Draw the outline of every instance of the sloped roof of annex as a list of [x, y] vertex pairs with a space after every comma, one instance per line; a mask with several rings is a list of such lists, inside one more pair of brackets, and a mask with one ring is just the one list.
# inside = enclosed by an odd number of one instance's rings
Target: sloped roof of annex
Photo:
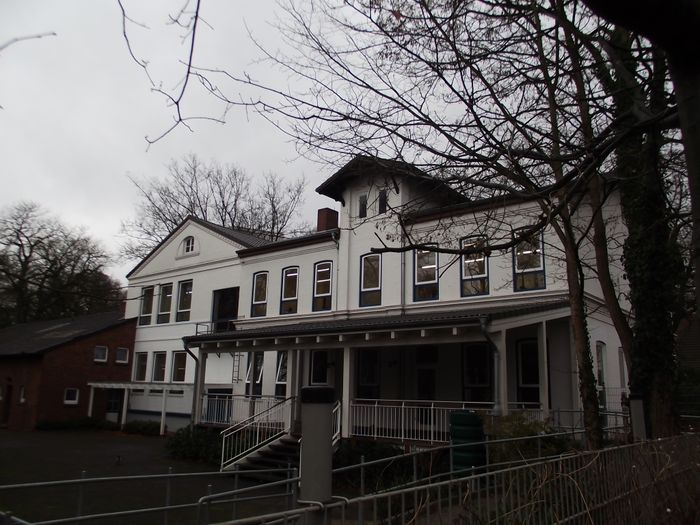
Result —
[[[184, 219], [129, 272], [126, 276], [127, 279], [133, 276], [144, 267], [189, 224], [195, 224], [236, 244], [244, 248], [250, 248], [262, 246], [271, 242], [260, 235], [256, 235], [250, 232], [226, 227], [192, 216], [189, 216]], [[231, 254], [235, 254], [235, 248], [233, 248]]]

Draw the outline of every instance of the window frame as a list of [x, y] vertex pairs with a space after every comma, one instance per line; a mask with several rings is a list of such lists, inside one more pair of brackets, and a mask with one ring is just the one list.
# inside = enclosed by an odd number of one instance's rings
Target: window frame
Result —
[[[186, 378], [187, 358], [187, 353], [184, 351], [176, 351], [172, 353], [171, 372], [171, 382], [185, 382]], [[182, 373], [182, 379], [176, 379], [176, 372], [179, 368], [178, 367], [178, 358], [183, 358], [184, 360], [181, 367]]]
[[[98, 363], [106, 363], [108, 360], [109, 349], [108, 346], [104, 345], [96, 345], [93, 350], [93, 362]], [[104, 349], [104, 358], [98, 358], [97, 355], [97, 350], [99, 349]]]
[[[190, 320], [192, 306], [193, 284], [193, 279], [187, 279], [178, 282], [178, 294], [176, 316], [175, 322], [186, 322]], [[185, 297], [189, 294], [189, 304], [187, 308], [182, 308], [183, 297]], [[189, 292], [183, 293], [183, 287], [189, 285]]]
[[[381, 305], [382, 273], [382, 254], [369, 253], [361, 256], [360, 259], [360, 289], [359, 306], [364, 307], [377, 306]], [[376, 257], [378, 259], [377, 278], [378, 285], [374, 287], [369, 287], [365, 286], [365, 260]], [[373, 299], [376, 294], [377, 298]]]
[[[528, 238], [533, 239], [536, 235], [539, 240], [539, 265], [534, 268], [528, 268], [520, 269], [518, 266], [518, 252], [519, 248], [527, 239], [521, 239], [518, 243], [513, 246], [512, 253], [513, 287], [514, 292], [522, 292], [546, 289], [545, 257], [543, 232], [538, 231]], [[531, 279], [535, 279], [535, 285], [526, 286], [524, 282], [526, 277]], [[529, 228], [521, 228], [514, 231], [514, 238], [518, 236], [520, 232]]]
[[[160, 284], [158, 298], [159, 296], [158, 305], [158, 309], [156, 319], [156, 324], [165, 324], [170, 322], [170, 314], [172, 310], [173, 287], [173, 283], [171, 281], [170, 283]], [[167, 310], [163, 310], [163, 298], [168, 296], [168, 306]], [[169, 287], [169, 295], [164, 294], [164, 288], [166, 288]]]
[[[489, 260], [489, 256], [485, 253], [468, 255], [463, 253], [460, 259], [461, 268], [460, 271], [460, 291], [461, 297], [471, 297], [476, 296], [489, 295], [490, 291]], [[472, 235], [460, 239], [460, 249], [463, 250], [470, 246], [476, 246], [480, 243], [486, 244], [486, 236], [482, 235]], [[467, 268], [468, 264], [479, 261], [481, 259], [466, 259], [472, 256], [480, 256], [483, 261], [484, 271], [480, 274], [467, 274]], [[480, 283], [479, 287], [472, 286], [471, 290], [477, 290], [473, 293], [467, 293], [467, 286], [473, 283]]]
[[[249, 351], [247, 358], [247, 369], [244, 383], [245, 385], [245, 395], [249, 397], [258, 397], [262, 395], [263, 378], [264, 368], [264, 351]], [[258, 365], [257, 360], [260, 356], [259, 371], [256, 378], [250, 378], [255, 369]]]
[[368, 214], [368, 193], [363, 193], [358, 196], [358, 210], [357, 217], [361, 219], [367, 218]]
[[377, 210], [378, 214], [385, 214], [388, 210], [388, 190], [385, 188], [379, 190], [377, 200]]
[[[269, 286], [269, 271], [260, 271], [253, 274], [253, 281], [251, 299], [251, 317], [265, 317], [267, 314], [268, 290]], [[265, 287], [265, 294], [263, 300], [256, 300], [256, 298], [258, 287], [258, 278], [264, 277]]]
[[[148, 352], [136, 352], [134, 360], [134, 382], [147, 382]], [[140, 372], [142, 367], [143, 373], [141, 378]], [[143, 363], [140, 362], [143, 361]]]
[[195, 250], [195, 241], [194, 237], [190, 235], [190, 236], [185, 237], [183, 240], [183, 254], [186, 255], [194, 254]]
[[[140, 305], [138, 326], [146, 326], [152, 324], [153, 305], [155, 294], [155, 287], [152, 285], [141, 287]], [[147, 304], [146, 299], [148, 291], [150, 294], [150, 304]], [[148, 312], [145, 311], [148, 306]]]
[[[322, 261], [319, 261], [314, 264], [313, 296], [312, 305], [312, 311], [327, 311], [332, 309], [333, 261], [329, 260]], [[319, 280], [319, 267], [322, 265], [328, 265], [328, 279]], [[318, 287], [319, 283], [324, 283], [328, 282], [328, 293], [318, 293]]]
[[[296, 314], [298, 310], [298, 298], [299, 284], [300, 266], [290, 266], [282, 269], [280, 300], [280, 315]], [[285, 297], [286, 289], [286, 281], [292, 271], [296, 271], [295, 278], [296, 281], [294, 287], [294, 295], [289, 297]]]
[[[129, 363], [129, 359], [130, 349], [127, 347], [117, 347], [115, 351], [115, 363], [120, 364], [127, 364]], [[119, 354], [120, 350], [124, 351], [127, 358], [123, 359], [119, 359]]]
[[[80, 389], [75, 387], [68, 387], [64, 389], [63, 404], [70, 406], [78, 406], [79, 404], [80, 393]], [[75, 399], [68, 399], [68, 395], [69, 391], [74, 392], [75, 394]]]
[[[277, 358], [275, 378], [275, 397], [280, 398], [286, 398], [288, 378], [288, 350], [277, 351]], [[281, 380], [282, 371], [284, 371], [284, 381]]]
[[[168, 352], [162, 351], [153, 352], [153, 365], [151, 373], [152, 382], [157, 383], [166, 382], [167, 356]], [[163, 359], [163, 363], [161, 368], [158, 364], [158, 361], [161, 356]], [[162, 375], [162, 379], [157, 379], [157, 374], [158, 376]]]
[[[413, 264], [414, 268], [413, 275], [413, 298], [414, 302], [419, 302], [439, 300], [439, 255], [437, 251], [418, 249], [413, 250]], [[419, 264], [418, 257], [424, 254], [428, 254], [434, 257], [432, 265], [419, 267], [423, 269], [433, 267], [434, 276], [432, 279], [419, 281], [419, 274], [418, 276]], [[438, 247], [435, 243], [430, 246]]]

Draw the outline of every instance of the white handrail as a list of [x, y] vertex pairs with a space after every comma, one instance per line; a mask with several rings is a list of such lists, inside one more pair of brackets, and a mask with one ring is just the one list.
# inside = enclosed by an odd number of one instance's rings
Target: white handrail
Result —
[[290, 431], [293, 412], [294, 397], [290, 397], [222, 431], [221, 470], [239, 461], [249, 454]]
[[332, 423], [333, 429], [332, 444], [334, 445], [340, 440], [341, 432], [342, 406], [340, 401], [337, 401], [332, 411]]

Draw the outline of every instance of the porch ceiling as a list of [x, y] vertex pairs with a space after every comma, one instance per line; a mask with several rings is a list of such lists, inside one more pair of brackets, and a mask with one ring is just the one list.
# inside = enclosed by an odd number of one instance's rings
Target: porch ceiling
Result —
[[190, 347], [197, 346], [203, 351], [218, 352], [225, 348], [256, 347], [260, 346], [293, 347], [314, 345], [321, 346], [365, 346], [394, 344], [399, 345], [414, 341], [423, 343], [452, 342], [463, 340], [465, 335], [478, 329], [482, 321], [511, 319], [559, 309], [569, 309], [569, 300], [560, 300], [513, 305], [505, 305], [415, 314], [402, 314], [286, 324], [280, 324], [184, 337], [183, 342]]

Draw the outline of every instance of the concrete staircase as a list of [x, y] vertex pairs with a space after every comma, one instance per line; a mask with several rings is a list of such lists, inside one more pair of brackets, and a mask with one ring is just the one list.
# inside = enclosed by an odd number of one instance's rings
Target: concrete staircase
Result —
[[289, 476], [285, 471], [273, 472], [251, 472], [249, 471], [294, 468], [299, 468], [300, 446], [300, 436], [285, 434], [284, 436], [249, 455], [237, 463], [238, 469], [242, 476], [247, 479], [259, 483], [267, 483], [285, 479]]

